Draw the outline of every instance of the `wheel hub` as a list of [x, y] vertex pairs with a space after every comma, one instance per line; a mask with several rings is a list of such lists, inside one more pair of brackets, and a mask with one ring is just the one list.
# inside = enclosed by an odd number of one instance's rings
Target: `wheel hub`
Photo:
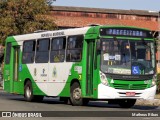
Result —
[[79, 100], [81, 97], [81, 89], [80, 88], [76, 88], [73, 92], [73, 97], [75, 100]]
[[27, 98], [30, 98], [31, 96], [31, 92], [30, 87], [27, 87], [26, 90], [26, 94]]

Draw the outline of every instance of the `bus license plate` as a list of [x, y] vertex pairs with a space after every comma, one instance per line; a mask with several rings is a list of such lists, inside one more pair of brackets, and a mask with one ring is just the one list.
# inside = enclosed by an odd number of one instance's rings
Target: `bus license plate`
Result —
[[126, 96], [135, 96], [135, 92], [126, 92]]

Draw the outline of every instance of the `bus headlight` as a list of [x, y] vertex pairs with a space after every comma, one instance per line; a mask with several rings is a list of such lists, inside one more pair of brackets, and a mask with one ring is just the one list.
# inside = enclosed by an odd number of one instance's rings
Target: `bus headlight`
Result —
[[100, 73], [100, 77], [101, 83], [107, 86], [108, 86], [108, 81], [105, 74], [101, 72]]
[[157, 77], [155, 74], [152, 79], [151, 87], [155, 86], [156, 85]]

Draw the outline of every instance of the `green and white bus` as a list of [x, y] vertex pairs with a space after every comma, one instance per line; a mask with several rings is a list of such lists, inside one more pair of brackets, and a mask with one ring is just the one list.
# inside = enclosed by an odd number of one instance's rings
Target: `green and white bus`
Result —
[[52, 31], [47, 31], [22, 35], [13, 36], [6, 38], [5, 64], [4, 65], [4, 90], [10, 93], [23, 95], [27, 101], [42, 101], [44, 96], [53, 97], [57, 96], [64, 102], [70, 101], [72, 105], [85, 105], [91, 100], [105, 100], [110, 102], [108, 103], [116, 103], [123, 107], [132, 107], [135, 103], [137, 99], [154, 99], [156, 88], [156, 79], [155, 42], [150, 31], [146, 29], [127, 26], [87, 26], [89, 27]]

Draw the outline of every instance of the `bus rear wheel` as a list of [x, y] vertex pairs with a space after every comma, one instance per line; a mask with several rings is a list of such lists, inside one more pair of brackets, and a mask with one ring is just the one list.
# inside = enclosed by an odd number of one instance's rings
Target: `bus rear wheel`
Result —
[[39, 101], [39, 102], [43, 100], [43, 96], [35, 95], [33, 95], [33, 91], [31, 82], [29, 81], [27, 81], [26, 85], [25, 83], [24, 92], [24, 96], [26, 100], [26, 101], [30, 102], [35, 101]]
[[119, 102], [118, 103], [120, 107], [125, 108], [129, 108], [133, 107], [136, 102], [136, 99], [121, 99], [117, 101]]
[[71, 87], [71, 91], [70, 95], [71, 93], [70, 100], [73, 106], [76, 106], [87, 105], [89, 101], [88, 99], [83, 99], [82, 96], [81, 89], [79, 83], [76, 82], [72, 84]]

